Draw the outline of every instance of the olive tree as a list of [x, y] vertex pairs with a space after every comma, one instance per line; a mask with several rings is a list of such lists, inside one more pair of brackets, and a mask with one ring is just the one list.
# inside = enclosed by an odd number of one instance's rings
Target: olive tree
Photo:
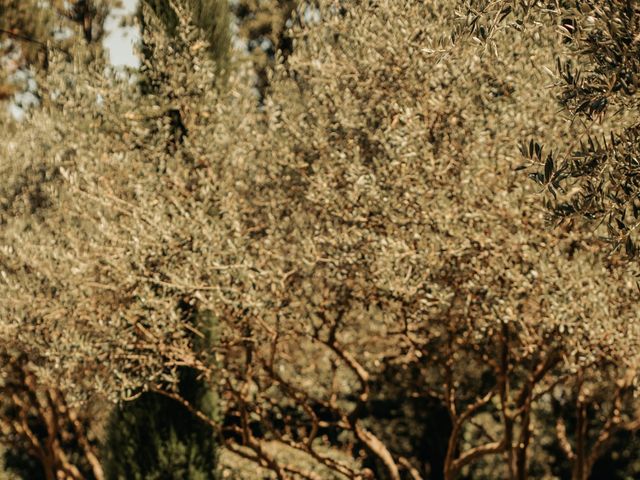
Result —
[[[634, 281], [592, 244], [592, 235], [581, 230], [548, 231], [536, 201], [537, 186], [523, 183], [513, 170], [521, 161], [516, 145], [521, 138], [536, 136], [558, 142], [580, 134], [581, 126], [558, 114], [556, 98], [542, 87], [564, 42], [547, 11], [494, 9], [494, 1], [481, 14], [464, 15], [465, 3], [386, 2], [320, 3], [318, 22], [293, 22], [293, 53], [276, 61], [265, 96], [255, 91], [253, 65], [238, 52], [231, 56], [228, 81], [221, 81], [204, 39], [178, 2], [176, 36], [160, 35], [162, 23], [147, 4], [143, 15], [159, 27], [144, 30], [148, 53], [143, 71], [156, 90], [142, 94], [126, 80], [104, 76], [98, 59], [80, 74], [54, 57], [47, 79], [47, 108], [34, 113], [4, 141], [0, 262], [2, 341], [26, 352], [39, 379], [59, 385], [77, 404], [98, 393], [119, 402], [151, 390], [169, 395], [217, 433], [225, 458], [255, 463], [279, 478], [459, 478], [463, 476], [518, 479], [549, 474], [553, 444], [565, 455], [574, 479], [583, 479], [620, 432], [638, 429], [635, 394], [638, 344]], [[423, 462], [392, 438], [371, 411], [382, 381], [396, 371], [407, 398], [427, 398], [447, 414], [442, 463]], [[187, 366], [217, 385], [225, 420], [217, 423], [178, 393], [179, 372]], [[194, 327], [183, 319], [179, 306], [186, 296], [219, 319], [219, 340], [207, 353], [194, 349]], [[169, 111], [178, 112], [187, 135], [177, 135]], [[523, 14], [536, 28], [526, 32], [510, 15]]]

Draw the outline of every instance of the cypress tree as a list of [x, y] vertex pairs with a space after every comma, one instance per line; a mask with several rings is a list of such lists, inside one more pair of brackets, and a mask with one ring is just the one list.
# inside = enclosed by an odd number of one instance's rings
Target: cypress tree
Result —
[[[115, 409], [109, 424], [106, 449], [106, 478], [110, 480], [171, 480], [216, 480], [216, 438], [211, 428], [193, 415], [187, 408], [169, 397], [153, 392], [145, 392], [138, 398]], [[216, 392], [191, 368], [183, 367], [179, 375], [178, 394], [211, 419], [218, 418]], [[194, 349], [204, 354], [215, 342], [215, 320], [210, 311], [198, 312], [194, 309], [189, 315], [204, 336], [194, 338]]]

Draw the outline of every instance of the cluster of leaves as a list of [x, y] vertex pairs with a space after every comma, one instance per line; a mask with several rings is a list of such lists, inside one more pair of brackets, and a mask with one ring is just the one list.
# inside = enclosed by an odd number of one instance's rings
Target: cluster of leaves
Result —
[[304, 17], [315, 8], [315, 3], [295, 0], [241, 0], [233, 4], [233, 11], [238, 31], [238, 38], [242, 39], [251, 55], [255, 73], [255, 86], [263, 96], [269, 84], [269, 72], [275, 64], [277, 52], [281, 57], [285, 57], [292, 52], [293, 43], [287, 29], [295, 22], [302, 23]]
[[45, 46], [40, 39], [46, 38], [50, 30], [51, 18], [42, 11], [34, 8], [34, 2], [26, 2], [5, 0], [0, 3], [0, 50], [2, 58], [2, 64], [0, 70], [0, 100], [11, 98], [18, 88], [12, 80], [12, 75], [26, 64], [41, 63], [46, 63]]
[[[53, 386], [40, 384], [30, 367], [30, 361], [24, 354], [13, 352], [3, 352], [3, 377], [0, 389], [0, 431], [3, 441], [11, 447], [3, 456], [3, 465], [6, 470], [25, 478], [53, 480], [56, 476], [76, 480], [92, 479], [100, 480], [104, 478], [98, 452], [98, 439], [95, 431], [91, 427], [91, 422], [96, 426], [98, 416], [95, 412], [81, 412], [69, 405], [63, 392]], [[91, 414], [95, 415], [90, 423]]]
[[538, 143], [523, 152], [535, 166], [544, 165], [544, 172], [535, 172], [529, 175], [549, 193], [544, 203], [555, 222], [574, 224], [574, 218], [594, 227], [600, 238], [610, 243], [616, 250], [622, 248], [631, 259], [636, 255], [639, 202], [640, 128], [638, 122], [638, 100], [637, 89], [640, 72], [640, 5], [625, 0], [607, 1], [562, 1], [550, 13], [565, 37], [565, 50], [558, 52], [555, 73], [558, 100], [564, 111], [581, 128], [575, 138], [551, 145], [555, 152], [550, 152], [544, 161], [540, 153], [541, 147]]
[[[218, 0], [190, 0], [185, 3], [191, 21], [198, 29], [198, 36], [193, 38], [194, 41], [201, 36], [207, 43], [207, 48], [219, 69], [223, 69], [226, 65], [226, 60], [229, 53], [231, 37], [230, 32], [230, 20], [229, 3]], [[170, 0], [145, 0], [146, 4], [150, 7], [156, 17], [160, 19], [168, 35], [172, 38], [176, 37], [179, 24], [179, 18], [174, 9]], [[145, 19], [142, 8], [139, 8], [139, 17], [143, 30], [145, 27]]]
[[[530, 201], [536, 185], [524, 185], [512, 170], [518, 162], [517, 139], [537, 136], [556, 144], [579, 135], [583, 127], [557, 114], [557, 99], [540, 88], [565, 43], [550, 12], [533, 8], [538, 2], [518, 2], [509, 10], [503, 2], [382, 2], [318, 3], [319, 21], [291, 23], [292, 53], [269, 73], [269, 89], [255, 94], [253, 63], [239, 54], [231, 55], [226, 82], [222, 80], [205, 37], [182, 2], [169, 3], [177, 22], [171, 36], [150, 1], [143, 4], [145, 57], [143, 93], [124, 80], [106, 75], [103, 60], [93, 57], [81, 71], [54, 55], [47, 77], [41, 79], [46, 102], [19, 125], [4, 119], [0, 195], [0, 343], [26, 352], [41, 383], [55, 383], [76, 403], [98, 393], [116, 401], [151, 389], [180, 397], [180, 372], [187, 367], [218, 387], [224, 421], [216, 428], [226, 453], [269, 469], [278, 478], [496, 478], [521, 479], [554, 475], [553, 466], [584, 480], [615, 441], [638, 430], [636, 390], [640, 340], [634, 283], [593, 245], [590, 234], [578, 230], [546, 231], [544, 215]], [[421, 403], [447, 416], [426, 457], [419, 454], [420, 434], [389, 433], [389, 425], [406, 425], [406, 419], [384, 420], [378, 407], [388, 401], [408, 414]], [[180, 311], [186, 297], [219, 319], [219, 339], [206, 353], [195, 348], [194, 328]], [[567, 168], [533, 141], [522, 149], [544, 169], [534, 177], [551, 192], [561, 192]], [[425, 430], [431, 427], [435, 415], [424, 415]]]
[[72, 59], [71, 49], [79, 37], [86, 43], [92, 45], [92, 49], [98, 52], [102, 51], [101, 42], [105, 34], [104, 25], [110, 9], [119, 5], [119, 0], [81, 0], [69, 1], [55, 0], [51, 2], [1, 0], [0, 5], [0, 100], [17, 100], [14, 94], [28, 91], [37, 96], [37, 89], [29, 72], [32, 69], [46, 70], [48, 66], [50, 51], [64, 52], [68, 59]]

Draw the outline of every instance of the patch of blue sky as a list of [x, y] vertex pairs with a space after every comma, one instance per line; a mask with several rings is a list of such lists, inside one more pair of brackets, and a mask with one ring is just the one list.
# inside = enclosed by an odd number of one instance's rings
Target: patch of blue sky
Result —
[[122, 0], [122, 8], [112, 10], [105, 23], [105, 28], [108, 33], [105, 37], [103, 44], [109, 52], [111, 64], [115, 67], [127, 67], [138, 68], [140, 64], [140, 60], [135, 51], [136, 46], [140, 40], [140, 33], [138, 28], [131, 26], [121, 27], [122, 17], [133, 14], [137, 8], [138, 0]]

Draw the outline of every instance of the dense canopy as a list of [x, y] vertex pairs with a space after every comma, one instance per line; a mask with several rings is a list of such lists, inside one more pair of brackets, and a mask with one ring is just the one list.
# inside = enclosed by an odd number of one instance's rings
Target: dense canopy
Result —
[[[3, 116], [0, 147], [0, 347], [8, 360], [23, 353], [39, 384], [57, 387], [72, 406], [131, 400], [149, 389], [176, 397], [181, 367], [197, 370], [218, 394], [224, 421], [198, 416], [220, 436], [226, 468], [239, 458], [261, 465], [279, 478], [586, 478], [621, 436], [638, 429], [636, 390], [640, 335], [637, 313], [637, 264], [626, 255], [600, 240], [584, 199], [599, 177], [545, 150], [572, 152], [576, 139], [616, 130], [620, 118], [638, 123], [633, 102], [616, 116], [603, 115], [586, 131], [580, 113], [599, 114], [597, 105], [575, 107], [557, 69], [558, 58], [590, 62], [575, 43], [591, 41], [596, 27], [567, 41], [566, 14], [580, 12], [567, 2], [529, 9], [524, 2], [323, 2], [299, 5], [286, 33], [292, 49], [274, 56], [272, 69], [239, 49], [222, 54], [208, 42], [228, 39], [219, 30], [203, 28], [186, 2], [169, 2], [175, 25], [170, 33], [153, 2], [142, 4], [144, 66], [130, 78], [110, 71], [105, 56], [83, 43], [75, 43], [72, 58], [52, 50], [46, 71], [35, 70], [41, 101], [22, 121]], [[193, 348], [200, 334], [192, 315], [216, 319], [216, 344], [209, 349]], [[562, 195], [583, 195], [570, 214], [588, 222], [567, 220]], [[587, 14], [599, 25], [599, 6], [625, 3], [591, 0]], [[376, 412], [381, 404], [405, 411], [392, 419]], [[597, 51], [597, 82], [607, 53]], [[604, 184], [619, 186], [618, 176], [602, 176]], [[624, 146], [620, 137], [611, 144], [620, 157]], [[448, 419], [445, 427], [436, 427], [438, 410]], [[621, 185], [629, 203], [638, 194]], [[633, 227], [613, 224], [624, 233]], [[420, 412], [418, 400], [431, 406]]]

